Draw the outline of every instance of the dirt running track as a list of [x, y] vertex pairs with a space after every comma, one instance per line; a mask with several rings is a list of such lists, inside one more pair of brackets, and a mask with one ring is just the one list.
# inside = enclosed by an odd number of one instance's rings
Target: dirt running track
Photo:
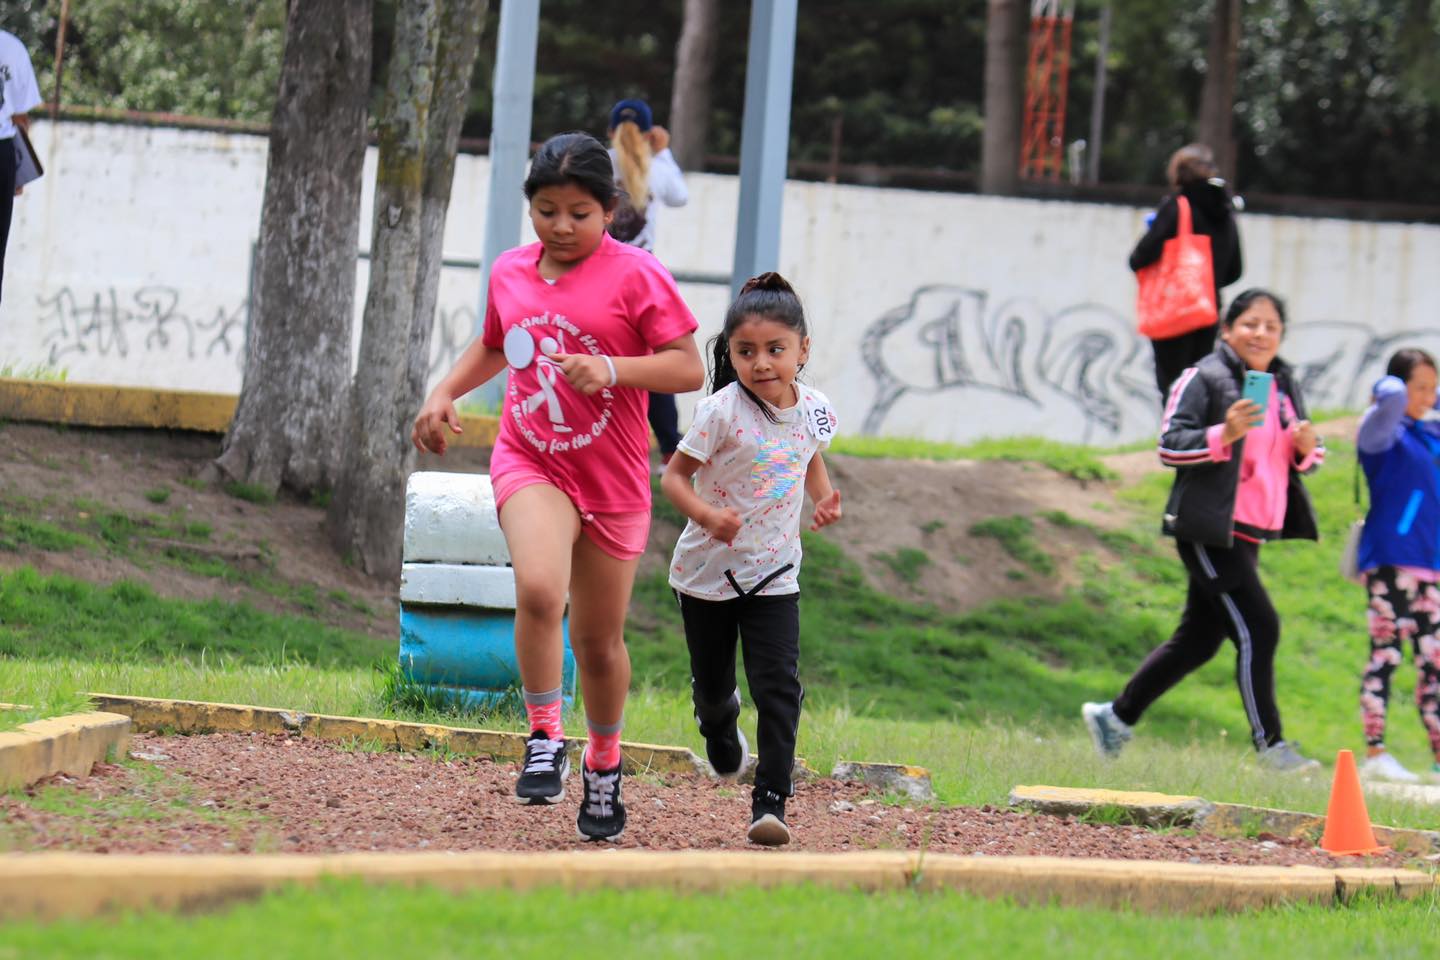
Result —
[[[512, 801], [516, 763], [346, 749], [327, 742], [252, 734], [193, 736], [140, 735], [132, 743], [132, 763], [97, 766], [89, 778], [55, 777], [24, 794], [0, 795], [0, 850], [68, 850], [98, 852], [321, 852], [445, 850], [555, 850], [588, 846], [575, 838], [579, 782], [572, 774], [566, 801], [556, 807], [524, 807]], [[1404, 859], [1394, 853], [1363, 862], [1333, 859], [1300, 842], [1262, 835], [1253, 840], [1231, 840], [1092, 823], [1000, 809], [901, 807], [879, 801], [859, 786], [818, 779], [798, 785], [788, 815], [796, 839], [788, 849], [816, 852], [904, 849], [978, 855], [1044, 855], [1164, 860], [1198, 863], [1339, 866], [1400, 866]], [[623, 790], [631, 821], [618, 846], [653, 850], [746, 849], [749, 789], [696, 776], [628, 776]]]

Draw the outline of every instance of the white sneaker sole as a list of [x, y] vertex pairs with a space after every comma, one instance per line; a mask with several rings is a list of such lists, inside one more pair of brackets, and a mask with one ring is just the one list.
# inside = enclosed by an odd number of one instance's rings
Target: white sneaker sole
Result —
[[790, 830], [785, 823], [772, 814], [767, 814], [751, 824], [747, 831], [747, 838], [750, 842], [766, 846], [781, 846], [789, 843], [791, 838]]
[[570, 762], [567, 754], [562, 762], [560, 774], [561, 786], [560, 790], [557, 794], [547, 797], [525, 797], [518, 794], [513, 795], [516, 802], [522, 805], [552, 805], [562, 803], [566, 796], [565, 783], [571, 772]]

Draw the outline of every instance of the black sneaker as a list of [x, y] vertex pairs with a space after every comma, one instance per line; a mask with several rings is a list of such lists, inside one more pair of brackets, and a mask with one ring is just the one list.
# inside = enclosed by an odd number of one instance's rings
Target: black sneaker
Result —
[[775, 792], [757, 787], [753, 794], [752, 805], [752, 820], [746, 836], [750, 842], [766, 846], [779, 846], [789, 843], [791, 838], [790, 831], [785, 821], [785, 797]]
[[577, 820], [577, 833], [582, 840], [617, 841], [626, 827], [626, 811], [621, 798], [621, 765], [617, 764], [614, 768], [598, 771], [589, 769], [583, 758], [581, 767], [583, 793]]
[[535, 730], [527, 740], [523, 765], [515, 789], [516, 801], [525, 804], [554, 804], [562, 802], [565, 796], [565, 781], [571, 770], [564, 739], [553, 740], [543, 731]]
[[723, 779], [731, 780], [738, 779], [746, 769], [750, 758], [748, 744], [738, 725], [740, 704], [738, 688], [728, 703], [711, 713], [723, 711], [723, 718], [708, 724], [703, 718], [698, 707], [694, 715], [701, 734], [705, 739], [707, 759], [716, 775]]
[[728, 780], [738, 779], [746, 769], [750, 758], [747, 740], [737, 724], [733, 724], [722, 736], [706, 737], [706, 754], [711, 767], [718, 777]]

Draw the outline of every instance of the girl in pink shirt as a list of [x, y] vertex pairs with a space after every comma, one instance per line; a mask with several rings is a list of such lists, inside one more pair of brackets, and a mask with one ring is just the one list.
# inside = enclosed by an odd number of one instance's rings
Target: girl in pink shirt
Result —
[[583, 132], [548, 139], [533, 160], [524, 188], [538, 241], [497, 257], [491, 273], [483, 332], [431, 393], [415, 423], [412, 439], [420, 450], [443, 454], [447, 443], [444, 427], [461, 432], [454, 401], [509, 367], [500, 432], [491, 457], [491, 476], [517, 585], [516, 650], [531, 732], [515, 794], [522, 804], [560, 803], [569, 769], [561, 720], [562, 620], [569, 595], [570, 633], [586, 709], [589, 737], [582, 764], [583, 798], [576, 827], [583, 839], [617, 840], [624, 828], [619, 740], [631, 670], [622, 632], [637, 565], [648, 535], [650, 498], [646, 411], [647, 390], [678, 394], [700, 388], [705, 372], [692, 336], [697, 325], [670, 276], [650, 253], [616, 242], [605, 233], [618, 199], [611, 160], [604, 146]]

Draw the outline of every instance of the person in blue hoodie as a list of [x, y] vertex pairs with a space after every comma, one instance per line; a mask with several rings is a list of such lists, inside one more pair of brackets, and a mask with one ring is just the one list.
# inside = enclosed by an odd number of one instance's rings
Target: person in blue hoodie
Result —
[[1440, 419], [1433, 413], [1437, 406], [1437, 368], [1435, 359], [1423, 350], [1408, 347], [1393, 354], [1358, 427], [1357, 452], [1368, 483], [1370, 502], [1358, 548], [1357, 565], [1367, 590], [1370, 658], [1361, 683], [1360, 704], [1368, 755], [1359, 768], [1363, 777], [1413, 783], [1420, 780], [1385, 749], [1385, 734], [1391, 677], [1408, 639], [1419, 674], [1415, 696], [1434, 756], [1433, 776], [1440, 776], [1440, 604]]

